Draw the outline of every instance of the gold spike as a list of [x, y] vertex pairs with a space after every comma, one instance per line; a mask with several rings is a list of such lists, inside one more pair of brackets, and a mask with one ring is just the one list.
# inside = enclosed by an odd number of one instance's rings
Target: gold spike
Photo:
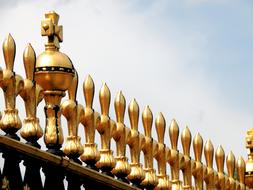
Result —
[[178, 139], [179, 133], [179, 128], [177, 123], [175, 119], [173, 119], [170, 125], [169, 129], [169, 133], [171, 144], [172, 149], [177, 150]]
[[158, 138], [158, 142], [162, 144], [164, 144], [164, 140], [165, 130], [166, 122], [164, 117], [162, 113], [160, 112], [157, 117], [155, 121], [155, 124]]
[[133, 99], [130, 103], [128, 107], [128, 111], [130, 122], [131, 128], [132, 130], [136, 130], [137, 132], [138, 128], [139, 112], [139, 106], [135, 99]]
[[155, 149], [155, 144], [151, 136], [152, 125], [153, 119], [153, 115], [149, 107], [150, 106], [146, 106], [142, 114], [142, 120], [144, 128], [145, 137], [145, 141], [143, 149], [144, 155], [145, 166], [144, 170], [145, 174], [145, 178], [141, 183], [142, 186], [147, 188], [148, 187], [153, 187], [153, 188], [158, 184], [158, 180], [155, 174], [155, 170], [153, 168], [153, 157]]
[[21, 127], [21, 123], [20, 119], [18, 115], [18, 110], [14, 107], [16, 107], [16, 97], [22, 89], [24, 84], [22, 77], [18, 75], [13, 72], [13, 67], [15, 55], [15, 43], [13, 39], [9, 33], [3, 44], [3, 50], [6, 67], [5, 71], [0, 70], [1, 74], [3, 77], [1, 83], [1, 87], [4, 93], [5, 105], [5, 109], [2, 118], [0, 122], [0, 127], [6, 134], [6, 135], [16, 139], [20, 139], [19, 138], [16, 134], [16, 133]]
[[181, 135], [181, 140], [183, 148], [183, 153], [188, 156], [190, 156], [190, 151], [191, 137], [191, 133], [187, 125], [186, 127], [183, 131]]
[[203, 140], [200, 134], [198, 133], [197, 133], [194, 138], [193, 142], [193, 146], [195, 158], [195, 160], [201, 162], [202, 153], [203, 147]]
[[97, 122], [99, 117], [99, 114], [93, 110], [92, 106], [93, 104], [94, 92], [95, 88], [94, 83], [90, 75], [88, 75], [83, 83], [83, 92], [86, 104], [83, 116], [81, 119], [81, 122], [84, 127], [85, 131], [85, 144], [83, 145], [84, 151], [82, 155], [81, 156], [81, 160], [86, 163], [88, 167], [96, 169], [95, 167], [95, 163], [100, 159], [100, 154], [97, 148], [97, 144], [95, 142], [95, 131], [97, 126]]
[[23, 60], [25, 68], [26, 76], [26, 78], [32, 81], [34, 80], [34, 71], [36, 59], [35, 51], [34, 50], [30, 43], [29, 43], [25, 49], [23, 55]]
[[75, 72], [75, 75], [72, 81], [72, 86], [71, 84], [69, 90], [68, 88], [69, 99], [75, 101], [76, 101], [76, 96], [78, 84], [78, 74], [79, 73]]
[[27, 79], [24, 80], [24, 87], [21, 91], [20, 94], [25, 103], [26, 113], [26, 117], [24, 120], [24, 125], [22, 128], [21, 132], [21, 136], [34, 146], [39, 147], [41, 146], [37, 143], [37, 141], [41, 136], [42, 138], [43, 133], [39, 123], [39, 119], [36, 116], [36, 112], [38, 103], [41, 101], [42, 97], [42, 90], [40, 86], [35, 84], [34, 77], [34, 71], [36, 59], [36, 56], [31, 44], [28, 44], [23, 53], [23, 60], [25, 68], [26, 74]]
[[117, 95], [114, 102], [114, 106], [116, 115], [116, 118], [117, 122], [123, 123], [124, 121], [124, 117], [126, 105], [125, 97], [123, 95], [121, 90]]
[[146, 106], [142, 114], [142, 121], [143, 123], [145, 136], [149, 137], [150, 139], [151, 137], [151, 132], [153, 119], [153, 115], [149, 107], [150, 106]]
[[115, 157], [116, 163], [115, 167], [113, 168], [112, 173], [117, 176], [118, 179], [123, 179], [121, 180], [125, 181], [127, 176], [130, 172], [130, 166], [128, 162], [128, 158], [125, 156], [126, 150], [127, 137], [130, 131], [129, 130], [125, 125], [124, 122], [125, 106], [126, 108], [125, 98], [122, 93], [121, 90], [117, 95], [114, 102], [115, 111], [117, 120], [116, 127], [113, 133], [113, 137], [116, 143], [117, 151], [117, 156]]
[[111, 98], [110, 91], [106, 83], [103, 83], [102, 87], [99, 92], [99, 97], [101, 109], [101, 114], [106, 115], [110, 114], [109, 113], [110, 99]]
[[242, 184], [244, 184], [244, 180], [245, 166], [245, 162], [243, 158], [242, 157], [241, 155], [238, 159], [237, 164], [237, 173], [239, 178], [239, 182]]
[[217, 168], [218, 172], [223, 173], [224, 171], [224, 166], [225, 154], [222, 146], [220, 145], [217, 149], [215, 155]]
[[208, 140], [205, 144], [204, 151], [204, 153], [206, 161], [207, 167], [211, 167], [212, 169], [213, 165], [213, 156], [214, 150], [213, 145], [211, 141], [212, 140]]
[[96, 163], [96, 166], [102, 170], [105, 174], [111, 175], [111, 171], [112, 169], [115, 165], [115, 160], [113, 156], [113, 152], [110, 148], [112, 133], [116, 127], [116, 126], [115, 122], [111, 120], [109, 116], [110, 96], [110, 91], [105, 82], [99, 92], [99, 97], [101, 108], [101, 115], [99, 119], [98, 124], [97, 130], [100, 134], [101, 140], [100, 160]]
[[13, 71], [14, 62], [16, 50], [16, 47], [15, 42], [12, 36], [10, 35], [12, 34], [8, 34], [7, 38], [4, 40], [3, 47], [3, 51], [6, 67], [7, 70]]
[[235, 157], [232, 151], [230, 151], [226, 158], [226, 160], [228, 175], [229, 177], [233, 178], [234, 174], [235, 164]]
[[86, 106], [87, 107], [92, 108], [94, 95], [95, 89], [93, 80], [90, 75], [88, 75], [85, 80], [83, 84], [83, 93], [85, 98]]
[[158, 184], [155, 189], [156, 190], [168, 189], [171, 188], [171, 185], [169, 181], [169, 178], [166, 173], [166, 165], [167, 155], [166, 146], [164, 143], [164, 139], [166, 123], [165, 119], [162, 113], [160, 111], [158, 115], [156, 118], [155, 122], [156, 130], [158, 138], [158, 147], [155, 156], [156, 161], [157, 159], [158, 169], [158, 176], [157, 174], [158, 180]]
[[194, 151], [195, 159], [192, 171], [194, 178], [195, 182], [195, 186], [196, 190], [202, 190], [203, 188], [203, 166], [201, 162], [202, 153], [203, 145], [203, 140], [200, 134], [198, 133], [197, 133], [194, 138], [193, 141], [193, 147]]
[[142, 168], [142, 164], [140, 162], [140, 154], [144, 141], [144, 137], [139, 133], [138, 128], [139, 111], [139, 107], [135, 99], [133, 99], [130, 103], [128, 107], [128, 111], [130, 122], [131, 127], [130, 134], [129, 134], [127, 142], [129, 146], [130, 150], [131, 158], [131, 164], [130, 162], [131, 171], [127, 178], [128, 178], [129, 182], [130, 180], [134, 185], [139, 186], [141, 182], [146, 177]]

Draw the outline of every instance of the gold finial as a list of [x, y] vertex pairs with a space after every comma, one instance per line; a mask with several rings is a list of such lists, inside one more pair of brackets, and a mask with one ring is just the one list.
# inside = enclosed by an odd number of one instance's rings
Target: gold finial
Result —
[[158, 184], [155, 189], [156, 190], [169, 189], [171, 188], [171, 184], [170, 183], [169, 178], [166, 173], [166, 169], [167, 151], [166, 146], [164, 143], [164, 139], [166, 123], [165, 119], [162, 113], [160, 111], [158, 115], [156, 118], [155, 123], [158, 140], [158, 147], [156, 153], [154, 157], [156, 158], [158, 166], [158, 176], [157, 174], [158, 180]]
[[137, 132], [138, 128], [139, 112], [139, 107], [135, 99], [133, 99], [130, 103], [128, 107], [128, 111], [130, 122], [131, 128], [132, 130], [136, 130]]
[[81, 160], [86, 163], [88, 168], [89, 167], [95, 169], [96, 169], [95, 164], [100, 158], [100, 154], [97, 148], [97, 144], [95, 142], [95, 132], [97, 125], [99, 114], [93, 110], [92, 105], [93, 107], [93, 101], [95, 89], [95, 86], [93, 80], [90, 75], [88, 75], [83, 83], [83, 92], [86, 104], [83, 116], [81, 120], [81, 122], [85, 128], [85, 144], [83, 145], [84, 151], [82, 155], [81, 156]]
[[128, 174], [128, 178], [135, 186], [140, 186], [141, 181], [145, 178], [145, 175], [140, 162], [140, 154], [142, 147], [144, 143], [144, 138], [138, 131], [139, 110], [139, 107], [135, 99], [133, 99], [130, 103], [128, 107], [128, 111], [130, 122], [131, 128], [130, 133], [128, 137], [128, 144], [130, 148], [131, 159], [130, 168], [131, 166], [131, 171], [129, 175]]
[[99, 92], [99, 97], [101, 109], [101, 115], [99, 120], [97, 129], [100, 134], [101, 138], [101, 145], [100, 156], [101, 154], [100, 160], [96, 163], [97, 167], [101, 169], [105, 174], [110, 175], [111, 175], [111, 171], [115, 165], [115, 159], [114, 159], [112, 150], [110, 148], [111, 140], [113, 131], [116, 126], [115, 122], [111, 120], [109, 116], [110, 96], [110, 91], [105, 82]]
[[145, 178], [141, 183], [142, 186], [146, 188], [153, 188], [158, 184], [158, 180], [155, 174], [155, 171], [153, 167], [153, 158], [156, 147], [156, 145], [151, 136], [152, 125], [153, 119], [153, 115], [149, 107], [150, 106], [146, 106], [142, 114], [142, 120], [144, 128], [145, 137], [145, 141], [143, 149], [145, 165], [144, 170], [145, 174]]
[[76, 95], [78, 83], [78, 78], [77, 71], [72, 81], [72, 84], [68, 90], [69, 98], [70, 99], [62, 103], [61, 107], [61, 111], [62, 113], [65, 117], [67, 121], [68, 125], [68, 137], [67, 137], [65, 145], [63, 149], [65, 154], [66, 155], [70, 158], [79, 163], [78, 157], [83, 153], [83, 148], [80, 141], [80, 137], [78, 135], [78, 127], [82, 116], [84, 111], [83, 106], [77, 103], [76, 99]]
[[[45, 18], [41, 24], [41, 34], [48, 37], [48, 41], [45, 46], [45, 51], [40, 54], [36, 59], [35, 76], [34, 76], [36, 83], [40, 85], [43, 89], [44, 98], [46, 105], [44, 108], [46, 117], [46, 122], [44, 140], [49, 152], [60, 155], [62, 155], [62, 151], [60, 149], [62, 145], [64, 140], [63, 133], [61, 125], [61, 109], [60, 111], [61, 100], [65, 95], [65, 91], [69, 89], [72, 84], [72, 81], [75, 75], [75, 70], [71, 61], [69, 57], [63, 53], [59, 51], [59, 44], [62, 40], [62, 26], [58, 26], [59, 15], [52, 11], [45, 14]], [[75, 97], [71, 97], [72, 99]]]
[[188, 156], [190, 156], [190, 151], [191, 137], [191, 133], [187, 125], [186, 127], [183, 131], [181, 135], [181, 140], [183, 149], [183, 153]]
[[180, 167], [179, 165], [180, 161], [179, 152], [177, 148], [179, 132], [179, 128], [177, 123], [175, 119], [173, 119], [170, 125], [169, 129], [169, 133], [171, 145], [171, 149], [170, 149], [168, 157], [169, 157], [168, 161], [170, 165], [171, 169], [171, 175], [172, 181], [171, 179], [172, 185], [172, 189], [178, 189], [182, 188], [181, 186], [181, 182], [179, 179], [179, 173]]
[[116, 118], [117, 122], [122, 123], [124, 123], [124, 117], [126, 105], [126, 101], [124, 96], [123, 95], [121, 90], [117, 95], [115, 99], [114, 105], [116, 116]]
[[150, 106], [146, 106], [142, 114], [142, 121], [143, 123], [145, 136], [151, 138], [151, 131], [153, 119], [153, 115], [149, 107]]
[[58, 23], [59, 19], [59, 15], [55, 12], [54, 11], [50, 11], [45, 14], [45, 17], [41, 24], [41, 34], [42, 36], [46, 36], [48, 37], [48, 41], [46, 45], [46, 49], [53, 49], [51, 48], [58, 50], [60, 47], [59, 42], [62, 42], [63, 40], [63, 31], [62, 26], [59, 26]]
[[220, 145], [217, 149], [215, 155], [216, 163], [218, 172], [223, 173], [224, 171], [224, 166], [225, 154], [222, 146]]
[[202, 153], [203, 147], [203, 140], [200, 134], [198, 133], [197, 133], [194, 138], [193, 142], [193, 146], [195, 158], [195, 160], [201, 162]]
[[218, 189], [225, 189], [225, 183], [226, 181], [224, 173], [224, 166], [225, 154], [223, 149], [221, 145], [217, 148], [217, 149], [215, 153], [215, 157], [218, 173], [218, 180], [217, 185], [216, 185]]
[[3, 44], [3, 50], [6, 68], [4, 71], [0, 70], [1, 82], [1, 87], [4, 93], [5, 105], [5, 109], [2, 117], [0, 123], [0, 127], [6, 134], [6, 135], [11, 137], [15, 139], [19, 139], [19, 138], [16, 134], [16, 133], [21, 127], [21, 123], [20, 119], [18, 115], [18, 111], [16, 108], [16, 97], [20, 92], [23, 88], [24, 83], [22, 77], [18, 75], [13, 72], [13, 68], [16, 48], [15, 43], [11, 35], [9, 33]]
[[193, 147], [195, 158], [194, 165], [193, 163], [192, 173], [194, 177], [195, 182], [195, 186], [196, 190], [202, 190], [203, 188], [203, 166], [201, 161], [203, 146], [203, 140], [200, 134], [198, 133], [197, 133], [194, 138], [193, 141]]
[[16, 45], [14, 40], [10, 33], [9, 33], [6, 39], [4, 40], [3, 47], [4, 61], [5, 59], [6, 70], [13, 71], [14, 62], [16, 51]]
[[243, 158], [241, 157], [243, 156], [240, 156], [237, 161], [237, 172], [241, 188], [242, 189], [243, 189], [245, 182], [244, 176], [245, 174], [245, 162]]
[[226, 158], [227, 170], [228, 171], [229, 183], [228, 182], [229, 189], [233, 189], [231, 190], [235, 189], [235, 185], [236, 185], [234, 178], [235, 164], [235, 157], [232, 151], [230, 151]]
[[207, 167], [211, 167], [212, 169], [213, 165], [213, 158], [214, 150], [213, 145], [211, 141], [212, 140], [208, 140], [205, 144], [204, 151], [204, 153], [206, 161]]
[[186, 126], [181, 134], [181, 141], [183, 149], [183, 157], [181, 165], [182, 165], [181, 168], [183, 172], [184, 183], [183, 188], [186, 189], [192, 189], [192, 179], [191, 162], [190, 153], [191, 137], [191, 133], [188, 127]]
[[130, 166], [128, 162], [128, 158], [124, 155], [126, 154], [126, 149], [127, 137], [130, 131], [125, 125], [124, 123], [124, 119], [126, 104], [125, 98], [122, 93], [121, 90], [116, 96], [115, 98], [114, 105], [116, 116], [116, 127], [113, 133], [113, 137], [116, 143], [117, 151], [117, 155], [115, 158], [116, 162], [116, 166], [115, 167], [112, 171], [113, 174], [117, 176], [117, 178], [123, 181], [127, 182], [126, 178], [127, 176], [130, 172]]
[[36, 59], [36, 56], [31, 44], [28, 44], [24, 51], [23, 56], [23, 60], [25, 68], [26, 75], [26, 79], [24, 81], [24, 87], [21, 91], [20, 94], [23, 99], [25, 103], [26, 113], [26, 117], [24, 120], [24, 125], [22, 129], [21, 130], [21, 136], [28, 141], [28, 143], [32, 144], [33, 146], [40, 147], [40, 146], [37, 142], [37, 141], [41, 136], [42, 138], [43, 133], [39, 123], [39, 119], [36, 116], [36, 112], [38, 103], [42, 100], [43, 97], [42, 92], [42, 88], [34, 82], [34, 71]]
[[88, 75], [85, 80], [83, 84], [83, 93], [85, 98], [86, 106], [87, 107], [92, 108], [94, 96], [95, 89], [93, 80], [90, 75]]
[[179, 128], [177, 123], [175, 119], [173, 119], [170, 125], [169, 129], [169, 133], [171, 144], [172, 149], [176, 150], [177, 148], [178, 140], [179, 132]]
[[213, 190], [215, 185], [214, 181], [214, 177], [213, 162], [213, 158], [214, 150], [212, 142], [209, 139], [205, 144], [204, 149], [204, 153], [206, 161], [207, 168], [206, 166], [204, 169], [204, 182], [205, 180], [207, 190]]
[[25, 65], [26, 78], [30, 80], [30, 81], [34, 81], [34, 72], [36, 60], [36, 55], [34, 50], [30, 43], [29, 43], [25, 49], [23, 53], [23, 57], [24, 67]]
[[245, 182], [246, 186], [247, 186], [252, 189], [253, 187], [253, 129], [249, 129], [247, 132], [246, 139], [245, 138], [246, 142], [246, 146], [247, 150], [248, 158], [246, 161], [245, 176]]
[[157, 131], [158, 141], [159, 143], [164, 144], [164, 140], [165, 130], [166, 122], [164, 117], [162, 113], [160, 111], [155, 121], [156, 131]]
[[101, 109], [101, 114], [104, 115], [108, 115], [109, 113], [109, 109], [111, 96], [110, 91], [106, 83], [103, 83], [102, 87], [99, 92], [99, 97]]

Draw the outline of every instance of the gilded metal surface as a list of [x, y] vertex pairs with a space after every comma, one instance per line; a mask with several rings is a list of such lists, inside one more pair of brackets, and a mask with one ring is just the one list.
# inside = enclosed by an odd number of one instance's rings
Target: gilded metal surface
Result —
[[68, 90], [69, 98], [70, 99], [61, 104], [61, 110], [67, 121], [68, 125], [68, 135], [63, 149], [65, 154], [66, 155], [71, 158], [78, 158], [83, 152], [83, 148], [80, 141], [81, 138], [78, 135], [78, 127], [81, 119], [80, 119], [83, 114], [84, 114], [84, 110], [83, 106], [77, 103], [76, 98], [76, 94], [78, 83], [78, 77], [77, 72], [72, 82], [72, 84]]
[[[21, 136], [29, 142], [36, 143], [43, 133], [36, 115], [38, 103], [44, 98], [46, 104], [45, 108], [46, 122], [44, 137], [45, 143], [50, 152], [63, 156], [60, 149], [63, 143], [64, 138], [61, 125], [61, 114], [67, 119], [68, 133], [63, 151], [69, 158], [59, 157], [6, 137], [0, 136], [1, 146], [17, 150], [21, 154], [28, 155], [37, 160], [62, 167], [78, 176], [82, 176], [107, 186], [113, 186], [117, 189], [137, 189], [100, 173], [83, 167], [71, 161], [70, 159], [77, 161], [79, 157], [90, 168], [101, 171], [109, 175], [114, 175], [120, 180], [145, 189], [165, 190], [166, 189], [179, 190], [183, 189], [188, 190], [216, 189], [223, 190], [246, 190], [253, 189], [253, 129], [248, 130], [246, 138], [246, 146], [248, 153], [246, 164], [241, 156], [236, 161], [232, 151], [226, 156], [226, 170], [224, 165], [225, 159], [225, 154], [221, 145], [216, 149], [215, 156], [217, 171], [213, 168], [214, 147], [209, 139], [205, 144], [204, 148], [205, 164], [202, 160], [203, 140], [199, 132], [193, 139], [192, 143], [194, 154], [194, 160], [190, 154], [192, 137], [188, 126], [181, 132], [181, 143], [182, 151], [178, 146], [179, 128], [177, 122], [173, 119], [169, 127], [170, 149], [164, 141], [166, 123], [163, 114], [159, 113], [155, 121], [157, 136], [157, 141], [153, 138], [152, 133], [153, 114], [147, 105], [142, 114], [142, 121], [144, 129], [144, 135], [138, 130], [139, 106], [134, 98], [128, 106], [128, 112], [130, 123], [130, 128], [126, 127], [124, 119], [126, 105], [126, 101], [121, 91], [116, 96], [114, 103], [116, 122], [109, 116], [109, 111], [111, 96], [109, 89], [105, 82], [99, 92], [99, 98], [101, 110], [101, 115], [93, 109], [93, 103], [95, 88], [92, 78], [88, 75], [83, 84], [83, 92], [85, 100], [85, 107], [78, 103], [76, 97], [78, 82], [78, 76], [68, 56], [59, 51], [60, 47], [59, 43], [63, 41], [62, 26], [58, 26], [59, 15], [53, 11], [46, 13], [41, 25], [41, 35], [48, 37], [45, 46], [45, 51], [36, 58], [35, 52], [29, 43], [22, 55], [26, 73], [25, 81], [13, 71], [13, 67], [15, 55], [15, 42], [9, 34], [3, 44], [3, 51], [6, 68], [0, 71], [0, 86], [4, 92], [5, 106], [0, 122], [0, 128], [9, 136], [15, 139], [20, 139], [15, 133], [21, 128], [21, 124], [16, 107], [16, 96], [20, 95], [24, 101], [26, 114], [21, 131]], [[81, 139], [78, 135], [78, 127], [80, 123], [85, 127], [85, 143], [81, 146]], [[2, 189], [9, 189], [9, 182], [6, 177], [2, 176]], [[99, 151], [95, 142], [96, 131], [100, 134], [101, 142]], [[126, 154], [126, 145], [129, 145], [131, 160], [130, 165]], [[111, 142], [112, 137], [116, 144], [116, 153], [114, 158]], [[68, 90], [68, 99], [61, 104], [61, 100], [65, 95], [65, 90]], [[171, 180], [167, 174], [168, 166], [170, 166]], [[144, 157], [144, 167], [140, 155], [143, 151]], [[157, 160], [157, 168], [153, 166], [154, 159]], [[23, 189], [30, 189], [26, 184]], [[194, 178], [195, 185], [191, 184]], [[155, 169], [158, 169], [157, 175]]]
[[191, 170], [192, 166], [192, 162], [190, 157], [190, 153], [191, 137], [191, 133], [188, 127], [186, 127], [183, 131], [181, 135], [181, 141], [183, 149], [183, 154], [184, 154], [181, 160], [181, 169], [183, 173], [183, 178], [184, 182], [183, 185], [183, 189], [185, 189], [189, 190], [193, 189], [192, 186], [192, 172]]
[[179, 152], [177, 148], [178, 143], [179, 129], [178, 125], [175, 119], [173, 119], [170, 125], [169, 130], [169, 135], [171, 144], [171, 148], [168, 153], [168, 161], [170, 165], [171, 169], [171, 176], [172, 190], [177, 190], [182, 189], [182, 183], [179, 179], [180, 161], [180, 157]]
[[7, 37], [4, 41], [3, 46], [3, 51], [6, 68], [4, 71], [0, 70], [0, 81], [1, 81], [0, 85], [4, 93], [5, 105], [5, 109], [2, 116], [0, 123], [0, 127], [5, 133], [16, 136], [15, 135], [15, 134], [21, 127], [21, 121], [18, 114], [18, 110], [16, 108], [16, 97], [20, 92], [22, 89], [24, 84], [23, 81], [22, 77], [16, 74], [13, 70], [15, 55], [16, 50], [16, 46], [14, 40], [10, 34], [9, 33]]
[[140, 162], [140, 153], [142, 149], [143, 145], [145, 141], [144, 136], [139, 133], [138, 130], [139, 110], [139, 106], [135, 99], [133, 99], [130, 103], [128, 107], [128, 111], [130, 122], [131, 129], [130, 132], [128, 139], [128, 144], [130, 149], [131, 161], [130, 165], [131, 169], [131, 171], [129, 175], [128, 174], [128, 179], [133, 183], [139, 184], [145, 177], [145, 174], [142, 168], [142, 164]]
[[195, 182], [195, 189], [198, 190], [202, 190], [203, 186], [203, 166], [201, 161], [203, 146], [203, 140], [200, 134], [198, 133], [197, 133], [194, 138], [193, 141], [193, 147], [195, 158], [194, 162], [193, 163], [192, 172]]
[[213, 167], [213, 160], [214, 150], [212, 142], [209, 139], [205, 144], [204, 149], [204, 153], [206, 162], [206, 166], [204, 168], [204, 180], [206, 184], [206, 189], [209, 190], [213, 190], [215, 187], [215, 175]]
[[24, 87], [21, 91], [20, 94], [24, 101], [25, 105], [26, 114], [26, 118], [24, 120], [24, 124], [21, 130], [21, 136], [28, 141], [32, 141], [36, 142], [43, 134], [42, 128], [40, 127], [39, 120], [36, 116], [37, 112], [37, 106], [42, 99], [43, 98], [42, 89], [34, 80], [34, 71], [36, 59], [36, 56], [31, 44], [28, 44], [23, 54], [23, 60], [25, 68], [26, 74], [26, 78], [24, 81]]
[[92, 109], [93, 103], [94, 94], [95, 90], [94, 83], [90, 75], [88, 75], [83, 84], [83, 92], [86, 104], [85, 108], [84, 109], [84, 113], [81, 119], [81, 122], [85, 128], [85, 142], [83, 146], [84, 150], [83, 154], [81, 156], [81, 160], [85, 162], [86, 164], [90, 164], [94, 165], [100, 158], [100, 154], [97, 148], [97, 144], [93, 141], [95, 141], [95, 133], [98, 121], [99, 115], [97, 112], [95, 112], [93, 108]]
[[116, 143], [117, 153], [116, 158], [115, 156], [116, 164], [112, 171], [113, 174], [120, 178], [125, 178], [130, 172], [130, 166], [128, 162], [128, 159], [125, 154], [126, 154], [126, 148], [127, 138], [129, 134], [130, 130], [126, 127], [124, 123], [124, 119], [126, 104], [125, 98], [122, 93], [121, 90], [117, 95], [114, 102], [114, 106], [116, 115], [116, 127], [113, 133], [113, 137]]
[[110, 119], [109, 115], [110, 97], [111, 99], [110, 91], [106, 83], [103, 83], [101, 90], [100, 88], [99, 97], [101, 109], [101, 114], [99, 118], [98, 125], [97, 129], [100, 134], [101, 140], [100, 160], [96, 164], [98, 168], [102, 170], [106, 170], [110, 171], [114, 168], [115, 164], [115, 160], [113, 156], [113, 152], [110, 147], [111, 143], [112, 133], [115, 127], [115, 122]]
[[157, 161], [158, 167], [158, 172], [157, 176], [158, 180], [158, 184], [155, 188], [155, 190], [162, 190], [171, 189], [171, 184], [169, 180], [169, 176], [166, 174], [166, 170], [167, 154], [168, 150], [165, 144], [164, 143], [164, 139], [166, 123], [165, 119], [162, 113], [160, 112], [156, 118], [155, 122], [156, 130], [158, 138], [158, 145], [156, 153], [155, 151], [155, 156], [154, 156]]
[[[70, 60], [67, 56], [59, 51], [59, 42], [62, 42], [62, 26], [58, 26], [59, 15], [52, 11], [45, 14], [45, 18], [41, 24], [41, 32], [42, 36], [47, 36], [48, 40], [45, 46], [45, 50], [42, 54], [38, 56], [36, 61], [35, 76], [35, 81], [43, 88], [44, 92], [44, 97], [46, 104], [45, 108], [46, 122], [45, 133], [44, 137], [45, 143], [49, 149], [54, 149], [58, 150], [63, 143], [64, 138], [63, 136], [61, 124], [61, 113], [60, 106], [62, 97], [65, 95], [65, 91], [69, 88], [72, 83], [72, 80], [74, 76], [74, 69]], [[72, 137], [68, 142], [73, 142]], [[56, 70], [54, 68], [60, 68]], [[67, 68], [71, 71], [65, 69]]]
[[144, 129], [145, 139], [143, 148], [144, 158], [144, 163], [145, 163], [144, 167], [145, 177], [143, 181], [141, 183], [142, 186], [148, 188], [153, 188], [158, 184], [158, 180], [155, 174], [156, 172], [154, 168], [153, 167], [153, 159], [155, 152], [157, 149], [157, 144], [153, 139], [151, 136], [152, 129], [153, 115], [149, 107], [150, 106], [146, 106], [142, 114], [142, 121]]

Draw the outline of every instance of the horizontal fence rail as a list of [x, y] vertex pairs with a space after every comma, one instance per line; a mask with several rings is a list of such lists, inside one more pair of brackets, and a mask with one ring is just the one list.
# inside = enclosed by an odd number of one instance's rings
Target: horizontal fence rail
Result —
[[[36, 58], [35, 52], [30, 44], [24, 50], [23, 59], [26, 75], [25, 79], [14, 72], [13, 68], [16, 49], [14, 39], [9, 34], [3, 44], [3, 51], [5, 62], [5, 69], [0, 71], [0, 85], [4, 94], [5, 105], [0, 122], [0, 129], [6, 133], [0, 136], [0, 149], [4, 161], [1, 165], [1, 189], [17, 190], [22, 189], [70, 190], [91, 189], [148, 189], [163, 190], [167, 189], [178, 190], [182, 189], [211, 190], [215, 189], [222, 190], [246, 190], [251, 189], [251, 169], [252, 133], [248, 132], [246, 143], [249, 150], [249, 160], [246, 164], [242, 157], [236, 158], [232, 152], [226, 155], [221, 145], [215, 151], [211, 140], [204, 142], [199, 132], [193, 137], [188, 127], [183, 128], [181, 134], [177, 123], [174, 118], [167, 129], [165, 118], [160, 112], [155, 119], [149, 105], [144, 108], [141, 117], [144, 134], [140, 133], [139, 126], [140, 108], [135, 98], [127, 105], [124, 95], [121, 91], [115, 96], [114, 103], [115, 119], [110, 117], [111, 92], [105, 82], [99, 92], [100, 112], [93, 108], [95, 86], [92, 78], [88, 75], [83, 84], [83, 90], [85, 105], [79, 104], [76, 98], [78, 83], [78, 75], [70, 59], [64, 54], [59, 51], [62, 40], [62, 26], [58, 25], [59, 16], [54, 12], [47, 12], [41, 26], [41, 33], [48, 38], [44, 52]], [[16, 106], [16, 96], [20, 96], [24, 100], [26, 116], [21, 123]], [[46, 104], [44, 108], [46, 124], [43, 131], [37, 113], [37, 106], [44, 99]], [[67, 120], [68, 135], [64, 138], [61, 123], [62, 116]], [[43, 136], [47, 150], [42, 150], [38, 141]], [[166, 131], [169, 133], [170, 146], [167, 145], [164, 138]], [[126, 107], [129, 116], [130, 126], [125, 123], [125, 117]], [[153, 139], [152, 126], [156, 127], [157, 139]], [[84, 136], [78, 133], [79, 126], [84, 126]], [[23, 178], [20, 168], [21, 160], [25, 168]], [[61, 102], [67, 90], [68, 100]], [[96, 142], [96, 135], [100, 135], [100, 142]], [[27, 142], [25, 143], [20, 142], [20, 136]], [[111, 145], [113, 141], [116, 145], [115, 149]], [[218, 167], [214, 168], [214, 158]], [[81, 137], [85, 143], [81, 145]], [[181, 143], [182, 151], [178, 150]], [[190, 155], [192, 149], [195, 155]], [[19, 130], [21, 135], [16, 135]], [[157, 167], [153, 166], [157, 161]], [[143, 154], [144, 160], [140, 159]], [[64, 178], [67, 182], [65, 185]]]

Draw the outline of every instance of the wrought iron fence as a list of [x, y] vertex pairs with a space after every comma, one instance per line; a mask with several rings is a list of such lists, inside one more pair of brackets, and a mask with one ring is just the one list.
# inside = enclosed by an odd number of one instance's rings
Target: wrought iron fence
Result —
[[[246, 146], [249, 151], [247, 165], [241, 156], [237, 159], [231, 151], [226, 157], [221, 145], [215, 151], [210, 139], [204, 143], [200, 133], [196, 134], [193, 139], [188, 127], [184, 128], [181, 134], [182, 153], [178, 149], [179, 127], [174, 118], [168, 126], [170, 146], [166, 144], [164, 138], [166, 130], [166, 122], [162, 112], [157, 115], [154, 124], [158, 138], [154, 140], [152, 132], [153, 115], [151, 110], [147, 105], [142, 113], [143, 135], [138, 129], [140, 110], [137, 102], [134, 98], [128, 105], [128, 114], [131, 127], [127, 127], [124, 120], [125, 116], [126, 101], [121, 91], [114, 98], [114, 110], [117, 118], [112, 119], [109, 114], [111, 95], [108, 86], [104, 83], [99, 92], [99, 100], [101, 109], [100, 113], [93, 109], [93, 102], [95, 86], [91, 76], [87, 77], [83, 83], [83, 91], [86, 105], [79, 104], [76, 98], [76, 93], [78, 85], [78, 77], [77, 72], [68, 56], [59, 51], [62, 40], [62, 26], [58, 25], [59, 16], [54, 12], [47, 12], [41, 26], [41, 34], [49, 39], [45, 46], [45, 51], [36, 58], [35, 52], [30, 44], [24, 49], [23, 58], [26, 75], [25, 79], [15, 73], [13, 69], [15, 54], [15, 42], [9, 34], [3, 44], [3, 52], [6, 66], [4, 70], [0, 70], [0, 86], [3, 90], [5, 102], [5, 109], [1, 118], [0, 127], [6, 134], [0, 136], [0, 147], [4, 161], [1, 174], [1, 189], [9, 189], [13, 190], [24, 189], [40, 190], [63, 189], [79, 190], [82, 186], [86, 189], [148, 189], [165, 190], [194, 189], [246, 190], [252, 188], [252, 153], [253, 140], [252, 131], [249, 130], [246, 139]], [[36, 111], [38, 105], [43, 98], [46, 104], [44, 108], [45, 112], [46, 125], [43, 133]], [[18, 94], [24, 99], [26, 115], [22, 124], [15, 104]], [[61, 124], [62, 115], [67, 119], [68, 135], [64, 140]], [[85, 143], [82, 145], [78, 133], [78, 125], [83, 125], [85, 130]], [[41, 146], [37, 140], [43, 136], [47, 150], [41, 150]], [[19, 164], [22, 160], [25, 167], [24, 177], [22, 177]], [[100, 149], [95, 141], [96, 132], [100, 137]], [[16, 133], [20, 130], [21, 138], [26, 139], [26, 143], [20, 142], [20, 138]], [[60, 103], [67, 90], [68, 100]], [[116, 151], [112, 148], [111, 141], [116, 141]], [[142, 152], [144, 156], [144, 162], [139, 158]], [[193, 148], [194, 158], [190, 154], [191, 147]], [[201, 158], [204, 150], [205, 163]], [[217, 169], [214, 169], [214, 156], [216, 163]], [[131, 152], [126, 156], [126, 148]], [[157, 160], [157, 168], [152, 164]], [[225, 159], [227, 171], [224, 170]], [[67, 187], [64, 183], [65, 178], [67, 182]], [[45, 175], [43, 181], [41, 173]], [[166, 173], [170, 170], [171, 174]]]

